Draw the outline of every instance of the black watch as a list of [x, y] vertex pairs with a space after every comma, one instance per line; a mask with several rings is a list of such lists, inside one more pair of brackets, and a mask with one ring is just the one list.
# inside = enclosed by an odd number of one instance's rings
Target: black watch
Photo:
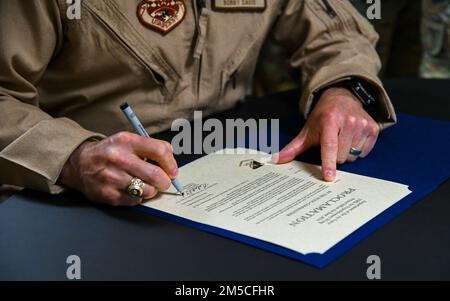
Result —
[[365, 85], [360, 81], [356, 79], [352, 79], [345, 82], [349, 90], [352, 91], [355, 96], [360, 100], [363, 105], [365, 109], [371, 109], [374, 105], [376, 101], [375, 98], [372, 93], [373, 93], [367, 85]]
[[366, 111], [371, 111], [373, 108], [376, 101], [375, 97], [373, 95], [373, 90], [369, 85], [358, 79], [354, 78], [349, 78], [351, 79], [346, 79], [335, 84], [326, 87], [317, 93], [317, 100], [325, 90], [332, 88], [345, 88], [351, 92], [359, 99], [363, 106]]

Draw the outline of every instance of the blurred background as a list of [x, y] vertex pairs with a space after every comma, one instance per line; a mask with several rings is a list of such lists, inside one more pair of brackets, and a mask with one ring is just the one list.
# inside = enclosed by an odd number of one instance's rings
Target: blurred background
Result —
[[[450, 0], [381, 0], [381, 19], [368, 20], [379, 34], [380, 38], [377, 47], [383, 66], [380, 74], [381, 78], [391, 78], [395, 77], [408, 78], [414, 77], [446, 79], [450, 78]], [[273, 39], [269, 39], [263, 48], [259, 62], [256, 70], [253, 88], [253, 94], [260, 96], [271, 94], [297, 88], [299, 82], [299, 75], [289, 69], [289, 54], [282, 46], [276, 43]], [[371, 5], [365, 0], [349, 0], [363, 16], [367, 18], [367, 11]]]

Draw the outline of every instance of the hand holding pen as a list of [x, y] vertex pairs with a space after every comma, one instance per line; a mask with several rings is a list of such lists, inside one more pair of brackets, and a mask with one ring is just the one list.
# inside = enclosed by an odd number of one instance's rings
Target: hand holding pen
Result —
[[[63, 167], [57, 183], [62, 186], [80, 191], [92, 202], [101, 203], [117, 206], [133, 206], [156, 196], [159, 191], [165, 191], [170, 188], [172, 181], [182, 193], [182, 187], [174, 180], [178, 175], [178, 168], [169, 143], [158, 139], [142, 137], [136, 134], [127, 132], [122, 132], [102, 139], [89, 139], [85, 141], [74, 150]], [[148, 158], [152, 162], [146, 162], [141, 158]]]
[[[140, 121], [128, 103], [121, 104], [121, 109], [126, 117], [130, 122], [133, 126], [136, 132], [141, 136], [148, 138], [150, 138], [149, 133], [145, 129]], [[138, 178], [134, 178], [132, 182], [127, 189], [128, 193], [134, 196], [141, 197], [142, 192], [140, 191], [144, 189], [139, 189], [139, 186], [142, 186], [143, 182]], [[172, 178], [171, 182], [175, 188], [180, 194], [184, 195], [184, 191], [182, 186], [180, 182], [176, 178]], [[172, 148], [169, 146], [170, 150]]]

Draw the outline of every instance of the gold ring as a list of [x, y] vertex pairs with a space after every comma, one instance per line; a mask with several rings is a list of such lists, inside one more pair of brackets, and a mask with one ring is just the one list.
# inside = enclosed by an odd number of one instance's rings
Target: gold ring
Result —
[[144, 193], [144, 189], [145, 183], [140, 179], [136, 177], [132, 178], [126, 190], [129, 195], [136, 198], [142, 198], [142, 197]]

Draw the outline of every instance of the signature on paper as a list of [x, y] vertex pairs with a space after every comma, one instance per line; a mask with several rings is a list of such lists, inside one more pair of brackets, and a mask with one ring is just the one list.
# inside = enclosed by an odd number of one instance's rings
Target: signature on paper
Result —
[[199, 184], [191, 183], [184, 187], [184, 197], [188, 197], [193, 195], [204, 190], [208, 187], [208, 184]]

